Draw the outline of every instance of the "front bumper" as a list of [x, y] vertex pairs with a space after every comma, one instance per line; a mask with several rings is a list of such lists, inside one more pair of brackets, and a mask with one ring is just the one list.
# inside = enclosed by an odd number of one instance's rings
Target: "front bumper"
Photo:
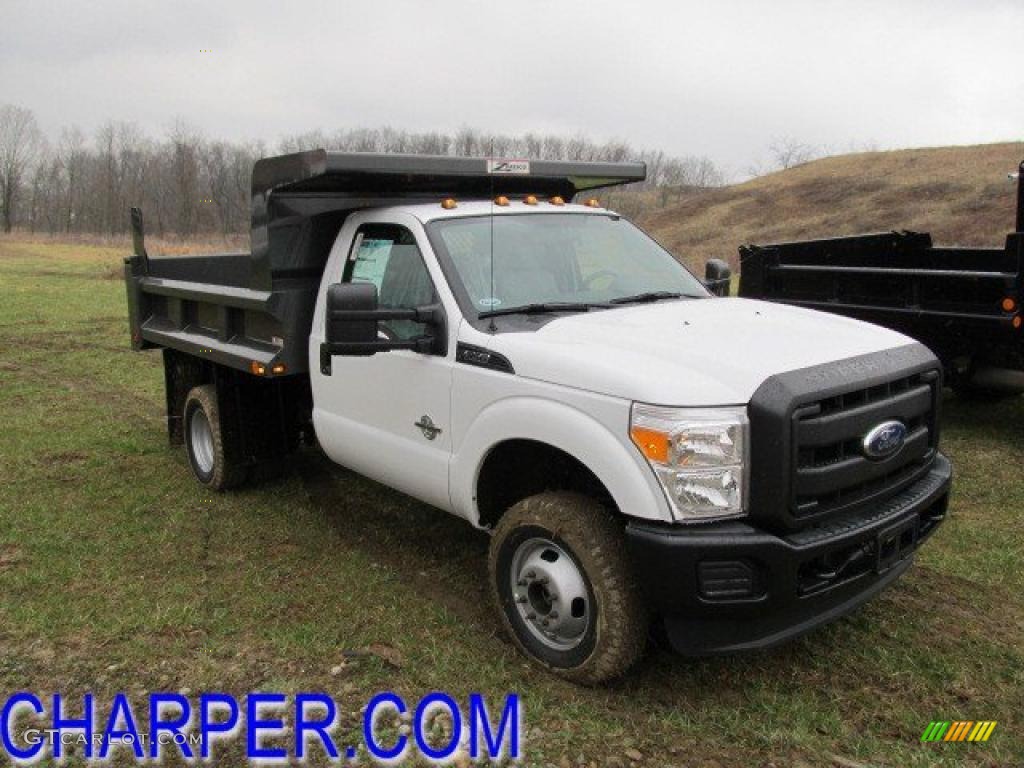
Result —
[[640, 522], [630, 523], [626, 528], [628, 547], [650, 605], [663, 619], [668, 640], [675, 650], [686, 655], [704, 655], [765, 648], [785, 641], [846, 614], [894, 582], [909, 567], [917, 547], [935, 531], [945, 517], [951, 479], [950, 462], [940, 453], [926, 476], [876, 508], [779, 536], [737, 521], [684, 528]]

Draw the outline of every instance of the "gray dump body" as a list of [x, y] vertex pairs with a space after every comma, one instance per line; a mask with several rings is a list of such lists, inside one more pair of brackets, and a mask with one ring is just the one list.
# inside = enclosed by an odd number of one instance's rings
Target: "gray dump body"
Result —
[[329, 251], [347, 214], [353, 210], [454, 197], [461, 199], [490, 199], [495, 195], [559, 195], [568, 200], [581, 191], [643, 180], [644, 164], [530, 161], [528, 173], [501, 173], [487, 158], [341, 153], [318, 150], [258, 160], [252, 173], [252, 252], [193, 256], [148, 258], [143, 247], [140, 221], [135, 253], [125, 265], [132, 343], [136, 350], [164, 346], [248, 372], [256, 362], [269, 374], [276, 365], [284, 365], [282, 376], [308, 373], [307, 343], [317, 291]]

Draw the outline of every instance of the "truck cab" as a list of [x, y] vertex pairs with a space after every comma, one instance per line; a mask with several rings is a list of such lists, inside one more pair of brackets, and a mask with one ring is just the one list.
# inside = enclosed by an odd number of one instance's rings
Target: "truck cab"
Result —
[[525, 655], [570, 680], [593, 685], [621, 674], [641, 656], [652, 627], [682, 654], [703, 655], [771, 646], [848, 612], [896, 580], [946, 515], [951, 471], [938, 448], [939, 362], [924, 346], [889, 329], [801, 308], [719, 296], [728, 271], [714, 263], [701, 281], [640, 229], [589, 196], [593, 189], [643, 178], [643, 166], [338, 154], [321, 151], [259, 161], [254, 172], [254, 251], [247, 254], [164, 260], [147, 257], [138, 213], [136, 253], [125, 265], [134, 346], [164, 348], [170, 440], [185, 444], [196, 478], [224, 490], [314, 439], [330, 459], [490, 532], [489, 583], [499, 620]]

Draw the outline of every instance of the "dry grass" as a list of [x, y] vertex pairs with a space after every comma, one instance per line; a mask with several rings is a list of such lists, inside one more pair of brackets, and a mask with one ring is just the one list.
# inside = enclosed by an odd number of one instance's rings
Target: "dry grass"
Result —
[[[0, 245], [24, 243], [28, 242], [44, 245], [75, 246], [75, 250], [85, 258], [91, 258], [96, 249], [116, 250], [121, 255], [128, 255], [132, 249], [131, 235], [71, 234], [61, 234], [32, 233], [25, 231], [16, 231], [6, 235], [0, 235]], [[161, 237], [146, 235], [146, 250], [151, 255], [188, 255], [249, 250], [249, 235], [204, 235], [185, 237], [171, 234]]]
[[735, 265], [738, 245], [903, 229], [931, 232], [937, 244], [1001, 245], [1014, 220], [1015, 186], [1007, 181], [1007, 173], [1014, 171], [1024, 156], [1024, 142], [986, 145], [863, 153], [826, 158], [709, 193], [693, 196], [640, 217], [641, 224], [672, 251], [695, 267], [711, 257], [728, 258]]

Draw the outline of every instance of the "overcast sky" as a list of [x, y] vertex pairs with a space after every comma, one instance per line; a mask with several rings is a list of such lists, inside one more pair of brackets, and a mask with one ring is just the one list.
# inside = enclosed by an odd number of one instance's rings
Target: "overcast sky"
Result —
[[785, 136], [836, 149], [872, 143], [884, 148], [1023, 139], [1024, 131], [1024, 0], [885, 0], [815, 1], [551, 0], [211, 0], [153, 3], [142, 0], [0, 0], [0, 101], [32, 108], [48, 136], [73, 122], [89, 132], [106, 119], [134, 120], [151, 135], [160, 135], [180, 116], [209, 138], [277, 138], [307, 130], [386, 125], [413, 130], [453, 130], [465, 124], [490, 131], [584, 133], [598, 140], [621, 138], [637, 147], [708, 156], [736, 174], [765, 156], [771, 138]]

